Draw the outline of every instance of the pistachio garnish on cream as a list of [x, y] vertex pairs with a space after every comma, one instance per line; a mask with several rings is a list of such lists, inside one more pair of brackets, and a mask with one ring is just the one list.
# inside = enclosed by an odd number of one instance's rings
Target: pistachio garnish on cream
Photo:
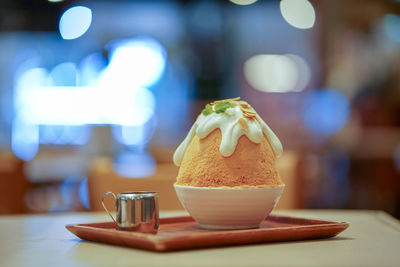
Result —
[[219, 149], [220, 153], [226, 157], [231, 156], [234, 152], [239, 139], [242, 135], [246, 135], [250, 141], [260, 144], [264, 137], [268, 140], [276, 157], [280, 156], [283, 150], [281, 142], [274, 133], [251, 106], [246, 102], [237, 97], [229, 99], [215, 101], [206, 105], [191, 128], [188, 134], [184, 140], [179, 146], [175, 152], [173, 158], [175, 165], [180, 166], [182, 160], [187, 147], [194, 136], [196, 135], [201, 139], [206, 137], [216, 129], [220, 129], [222, 137]]

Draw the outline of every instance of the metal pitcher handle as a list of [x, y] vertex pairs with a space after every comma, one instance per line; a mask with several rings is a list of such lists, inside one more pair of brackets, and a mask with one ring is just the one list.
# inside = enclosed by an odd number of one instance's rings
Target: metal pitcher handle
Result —
[[116, 196], [113, 192], [109, 191], [111, 192], [107, 192], [103, 194], [102, 199], [102, 205], [103, 207], [115, 223], [116, 223], [116, 221], [112, 215], [106, 207], [104, 202], [105, 198], [108, 194], [112, 194], [114, 196], [115, 202], [116, 200]]

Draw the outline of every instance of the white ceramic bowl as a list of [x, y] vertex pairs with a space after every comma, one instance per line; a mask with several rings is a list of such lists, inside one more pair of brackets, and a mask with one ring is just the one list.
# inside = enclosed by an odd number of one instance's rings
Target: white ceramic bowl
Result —
[[254, 228], [259, 227], [260, 223], [268, 216], [279, 200], [285, 185], [260, 188], [216, 188], [184, 186], [174, 184], [175, 189], [178, 197], [183, 206], [189, 213], [199, 224], [202, 228], [211, 229], [237, 229]]

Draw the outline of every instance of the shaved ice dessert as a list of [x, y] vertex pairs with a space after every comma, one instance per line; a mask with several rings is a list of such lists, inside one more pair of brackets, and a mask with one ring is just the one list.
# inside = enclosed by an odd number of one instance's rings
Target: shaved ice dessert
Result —
[[268, 215], [279, 199], [284, 187], [283, 183], [275, 166], [276, 159], [281, 155], [283, 150], [281, 142], [270, 128], [248, 103], [237, 98], [216, 101], [207, 104], [191, 128], [187, 136], [175, 151], [173, 158], [175, 165], [179, 166], [179, 171], [175, 185], [178, 197], [185, 208], [202, 227], [216, 229], [236, 229], [257, 227], [264, 218]]

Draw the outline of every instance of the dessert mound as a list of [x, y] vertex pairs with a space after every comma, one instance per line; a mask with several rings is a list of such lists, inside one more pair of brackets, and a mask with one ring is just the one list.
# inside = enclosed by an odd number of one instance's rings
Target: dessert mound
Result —
[[282, 185], [283, 184], [274, 165], [275, 161], [275, 156], [272, 148], [266, 137], [259, 143], [255, 143], [249, 140], [246, 135], [242, 135], [239, 139], [233, 154], [227, 157], [222, 155], [219, 149], [221, 142], [221, 131], [217, 128], [204, 138], [200, 139], [197, 135], [193, 136], [187, 147], [180, 166], [176, 184], [185, 186], [208, 187], [261, 187]]

